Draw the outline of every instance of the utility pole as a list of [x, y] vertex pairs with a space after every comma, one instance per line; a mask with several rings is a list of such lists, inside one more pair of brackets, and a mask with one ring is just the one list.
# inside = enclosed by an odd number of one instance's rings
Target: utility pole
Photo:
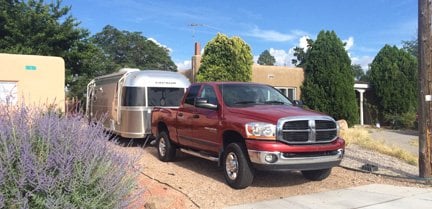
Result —
[[419, 176], [422, 178], [426, 178], [430, 179], [432, 176], [432, 158], [431, 153], [432, 149], [431, 136], [432, 126], [431, 122], [432, 98], [432, 31], [431, 22], [432, 9], [431, 0], [418, 0], [418, 28], [419, 60], [419, 105], [418, 109], [419, 119]]

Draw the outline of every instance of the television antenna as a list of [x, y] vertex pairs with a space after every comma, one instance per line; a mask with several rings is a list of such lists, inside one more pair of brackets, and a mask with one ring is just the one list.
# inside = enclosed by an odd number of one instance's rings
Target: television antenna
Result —
[[194, 40], [195, 36], [195, 28], [200, 27], [206, 26], [204, 24], [196, 23], [192, 23], [187, 25], [192, 28], [192, 37]]

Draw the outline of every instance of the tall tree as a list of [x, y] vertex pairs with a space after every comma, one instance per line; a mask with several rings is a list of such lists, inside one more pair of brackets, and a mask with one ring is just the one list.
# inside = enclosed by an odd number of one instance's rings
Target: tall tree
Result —
[[86, 83], [90, 77], [99, 74], [103, 74], [107, 68], [104, 64], [109, 65], [109, 61], [103, 58], [103, 53], [87, 40], [89, 33], [88, 31], [79, 27], [79, 22], [74, 18], [68, 14], [70, 11], [70, 6], [61, 6], [62, 0], [52, 1], [46, 4], [44, 0], [30, 0], [26, 1], [22, 0], [0, 0], [0, 52], [7, 53], [28, 54], [54, 56], [63, 57], [65, 61], [66, 73], [66, 83], [69, 90], [67, 95], [82, 98], [85, 91]]
[[378, 101], [378, 110], [381, 117], [403, 114], [412, 111], [413, 113], [416, 109], [417, 103], [417, 62], [416, 58], [406, 51], [402, 49], [399, 49], [395, 46], [385, 45], [379, 52], [374, 59], [371, 65], [370, 74], [370, 81], [375, 89]]
[[276, 61], [274, 57], [275, 56], [272, 56], [268, 50], [266, 50], [262, 52], [259, 57], [257, 61], [258, 64], [263, 65], [267, 65], [272, 66], [274, 65]]
[[403, 49], [410, 53], [412, 55], [416, 57], [418, 57], [418, 40], [416, 39], [414, 40], [406, 41], [402, 41], [403, 47]]
[[294, 53], [293, 55], [297, 58], [293, 59], [292, 60], [292, 64], [293, 64], [297, 67], [304, 67], [305, 64], [309, 54], [309, 51], [311, 47], [313, 44], [313, 40], [311, 39], [307, 39], [307, 48], [298, 47], [298, 46], [294, 48]]
[[307, 52], [307, 58], [304, 65], [305, 71], [305, 79], [301, 88], [302, 94], [302, 98], [309, 107], [329, 114], [338, 119], [346, 119], [350, 125], [358, 122], [358, 112], [354, 88], [354, 78], [351, 69], [351, 61], [344, 47], [344, 43], [339, 39], [334, 31], [321, 31]]
[[94, 43], [103, 50], [104, 54], [110, 59], [119, 67], [129, 67], [138, 68], [143, 70], [148, 69], [152, 69], [172, 71], [177, 71], [177, 67], [171, 59], [168, 49], [159, 45], [153, 41], [141, 35], [141, 32], [135, 32], [121, 31], [112, 26], [108, 25], [103, 28], [103, 30], [92, 37]]
[[105, 75], [114, 72], [118, 69], [114, 62], [110, 59], [105, 56], [102, 50], [88, 40], [84, 40], [79, 42], [72, 46], [68, 53], [64, 58], [66, 63], [69, 63], [68, 66], [69, 69], [66, 74], [66, 83], [69, 97], [76, 97], [81, 100], [85, 99], [86, 87], [90, 80], [98, 76]]
[[71, 7], [61, 7], [61, 0], [53, 1], [47, 5], [43, 0], [35, 1], [37, 0], [0, 0], [0, 4], [2, 7], [0, 14], [0, 52], [28, 54], [44, 55], [63, 56], [67, 53], [71, 46], [82, 39], [88, 36], [88, 31], [78, 28], [79, 23], [71, 16], [67, 16]]
[[356, 81], [362, 81], [362, 80], [365, 76], [365, 74], [361, 66], [357, 64], [353, 64], [355, 65], [351, 65], [351, 69], [354, 77]]
[[215, 38], [210, 41], [205, 47], [201, 65], [197, 75], [197, 81], [250, 81], [252, 76], [252, 69], [253, 59], [250, 47], [239, 37], [234, 37], [230, 38], [223, 34], [218, 33]]

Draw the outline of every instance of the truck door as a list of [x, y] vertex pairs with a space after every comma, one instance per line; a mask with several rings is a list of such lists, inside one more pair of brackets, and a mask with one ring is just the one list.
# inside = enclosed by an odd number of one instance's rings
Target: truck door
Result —
[[176, 122], [177, 128], [177, 132], [178, 138], [180, 143], [185, 145], [195, 147], [196, 145], [196, 140], [194, 136], [192, 127], [195, 110], [194, 102], [196, 98], [201, 87], [201, 85], [193, 85], [189, 87], [189, 91], [187, 93], [184, 103], [179, 108], [177, 112], [177, 124]]
[[[193, 134], [197, 141], [201, 149], [205, 149], [207, 151], [217, 153], [219, 150], [220, 145], [218, 144], [222, 142], [218, 139], [219, 123], [219, 113], [218, 109], [214, 109], [201, 107], [196, 107], [195, 113], [194, 113], [192, 118], [193, 122], [192, 126]], [[198, 97], [206, 99], [210, 104], [219, 105], [218, 100], [215, 91], [212, 86], [208, 85], [204, 85]]]

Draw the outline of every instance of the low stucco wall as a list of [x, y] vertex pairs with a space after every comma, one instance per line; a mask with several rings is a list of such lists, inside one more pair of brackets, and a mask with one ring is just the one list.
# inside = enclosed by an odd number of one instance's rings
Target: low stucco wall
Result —
[[64, 86], [65, 88], [65, 67], [64, 60], [59, 57], [28, 55], [6, 54], [0, 54], [0, 82], [16, 82], [17, 102], [28, 105], [45, 106], [49, 105], [64, 111], [65, 95]]

